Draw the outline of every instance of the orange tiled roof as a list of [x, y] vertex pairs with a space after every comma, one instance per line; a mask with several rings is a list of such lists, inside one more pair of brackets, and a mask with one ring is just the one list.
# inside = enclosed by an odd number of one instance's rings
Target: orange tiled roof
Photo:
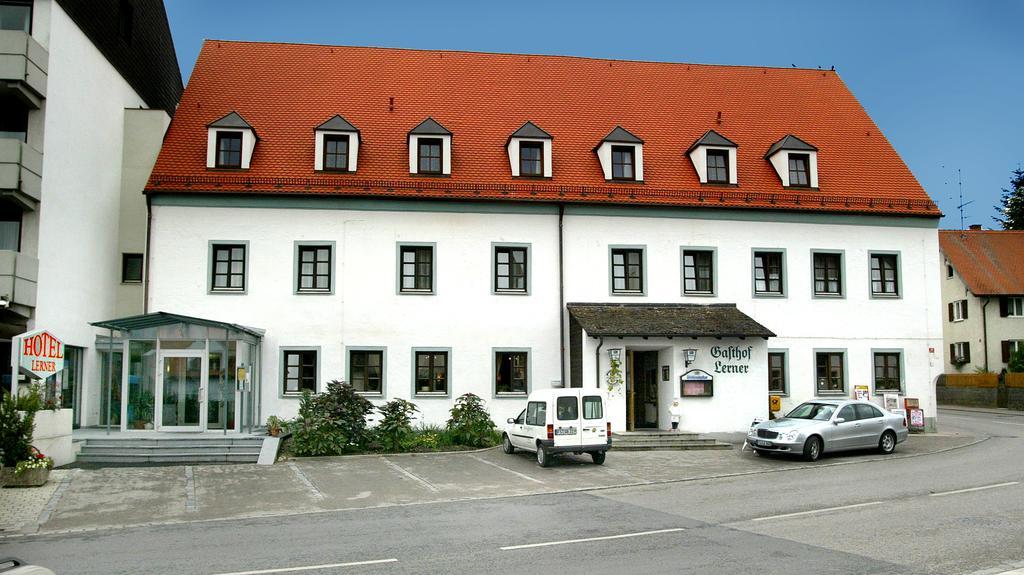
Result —
[[[147, 186], [147, 193], [188, 191], [511, 200], [756, 208], [940, 216], [939, 210], [836, 73], [831, 71], [624, 61], [570, 57], [218, 41], [204, 44]], [[252, 125], [259, 136], [250, 170], [230, 172], [206, 169], [206, 125], [235, 110]], [[313, 128], [338, 113], [361, 131], [357, 174], [327, 174], [314, 172]], [[429, 116], [453, 132], [451, 177], [419, 177], [408, 174], [407, 132]], [[505, 145], [510, 134], [529, 120], [553, 136], [553, 178], [546, 181], [512, 178]], [[593, 147], [618, 124], [644, 140], [644, 183], [605, 183]], [[790, 133], [818, 147], [819, 190], [786, 190], [764, 154], [772, 144]], [[738, 187], [701, 185], [685, 150], [711, 128], [738, 144]]]
[[963, 279], [967, 286], [974, 295], [1024, 295], [1024, 231], [954, 230], [939, 230], [940, 248]]

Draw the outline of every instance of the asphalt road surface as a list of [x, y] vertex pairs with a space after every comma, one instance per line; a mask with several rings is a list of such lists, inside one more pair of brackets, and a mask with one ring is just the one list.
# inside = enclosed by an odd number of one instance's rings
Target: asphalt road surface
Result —
[[976, 445], [932, 455], [675, 484], [461, 502], [438, 503], [254, 519], [214, 521], [10, 539], [0, 543], [0, 556], [13, 555], [47, 566], [62, 575], [129, 573], [237, 575], [288, 573], [330, 574], [515, 573], [541, 574], [668, 573], [727, 574], [969, 573], [1024, 562], [1024, 417], [942, 411], [939, 425], [969, 430], [992, 438]]

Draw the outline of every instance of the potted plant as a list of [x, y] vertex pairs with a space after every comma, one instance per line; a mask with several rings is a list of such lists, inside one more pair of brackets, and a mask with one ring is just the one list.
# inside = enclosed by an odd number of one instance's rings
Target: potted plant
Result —
[[132, 429], [152, 429], [146, 426], [153, 421], [154, 407], [153, 409], [154, 397], [152, 393], [143, 390], [132, 395], [129, 404], [129, 419]]
[[266, 424], [267, 432], [269, 436], [275, 437], [280, 436], [282, 432], [283, 428], [282, 421], [276, 416], [272, 416], [274, 415], [268, 417]]
[[2, 470], [4, 487], [37, 487], [47, 484], [50, 471], [53, 467], [53, 460], [32, 447], [30, 459], [18, 461], [13, 470], [7, 469]]

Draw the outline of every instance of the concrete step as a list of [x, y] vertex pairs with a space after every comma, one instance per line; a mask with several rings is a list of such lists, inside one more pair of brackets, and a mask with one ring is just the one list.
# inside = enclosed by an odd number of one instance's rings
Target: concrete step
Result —
[[75, 462], [80, 463], [125, 464], [152, 464], [157, 463], [166, 464], [233, 463], [256, 463], [258, 459], [258, 454], [242, 454], [223, 452], [210, 452], [200, 455], [174, 453], [158, 454], [128, 454], [124, 453], [113, 455], [100, 455], [80, 454]]
[[237, 438], [226, 437], [222, 438], [196, 439], [185, 438], [179, 439], [162, 438], [158, 439], [140, 439], [134, 438], [128, 439], [114, 438], [89, 439], [84, 441], [84, 446], [115, 446], [123, 448], [184, 447], [208, 447], [228, 445], [245, 446], [261, 446], [264, 438], [259, 437], [249, 438]]
[[634, 431], [636, 432], [612, 433], [613, 439], [620, 439], [627, 440], [633, 438], [649, 438], [653, 437], [662, 438], [671, 438], [694, 439], [699, 437], [698, 433], [682, 432], [652, 431]]
[[645, 437], [621, 437], [613, 436], [613, 441], [616, 442], [628, 443], [635, 442], [663, 442], [668, 443], [685, 441], [696, 442], [714, 442], [714, 440], [701, 438], [695, 435], [690, 436], [676, 437], [659, 437], [655, 436]]
[[117, 447], [85, 446], [79, 454], [94, 456], [116, 456], [121, 455], [144, 456], [156, 456], [168, 454], [197, 455], [203, 455], [209, 453], [224, 453], [244, 455], [258, 455], [261, 447], [229, 446], [189, 447], [159, 448], [134, 448], [128, 449]]
[[729, 444], [712, 442], [706, 443], [681, 442], [672, 444], [664, 443], [636, 442], [622, 443], [615, 443], [613, 440], [613, 451], [649, 451], [653, 450], [676, 451], [703, 450], [730, 450], [734, 448]]

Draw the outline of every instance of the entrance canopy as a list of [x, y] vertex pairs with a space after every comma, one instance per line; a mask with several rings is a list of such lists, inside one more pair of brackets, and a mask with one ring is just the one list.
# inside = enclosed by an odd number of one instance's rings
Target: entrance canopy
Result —
[[774, 333], [737, 309], [736, 304], [642, 304], [568, 303], [567, 308], [571, 315], [590, 336], [635, 337], [759, 337], [764, 338], [775, 337]]
[[163, 312], [152, 313], [91, 323], [92, 326], [119, 331], [125, 337], [135, 338], [140, 337], [173, 337], [163, 334], [177, 329], [175, 336], [181, 337], [180, 331], [193, 326], [207, 329], [212, 328], [226, 331], [228, 340], [242, 340], [254, 343], [262, 338], [265, 330], [214, 320], [210, 320]]

